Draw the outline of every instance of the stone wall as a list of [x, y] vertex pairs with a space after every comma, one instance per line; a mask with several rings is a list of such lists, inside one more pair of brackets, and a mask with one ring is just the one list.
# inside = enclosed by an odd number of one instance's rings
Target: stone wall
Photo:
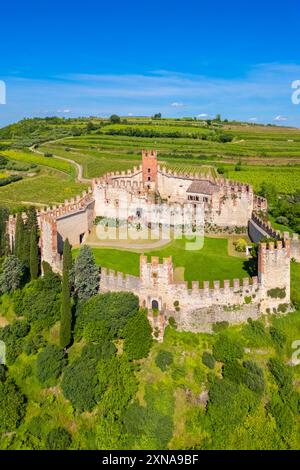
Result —
[[245, 321], [249, 318], [255, 318], [268, 312], [275, 311], [283, 307], [287, 310], [290, 304], [290, 246], [289, 241], [278, 241], [276, 246], [271, 241], [268, 245], [263, 242], [259, 248], [259, 266], [258, 277], [245, 278], [241, 281], [238, 279], [213, 282], [213, 287], [207, 280], [201, 288], [198, 281], [192, 282], [190, 288], [187, 282], [174, 282], [173, 262], [171, 258], [164, 258], [161, 264], [157, 257], [152, 257], [149, 263], [146, 256], [140, 256], [140, 277], [128, 276], [112, 271], [102, 269], [100, 285], [100, 291], [131, 291], [139, 297], [140, 305], [151, 310], [157, 308], [167, 317], [174, 316], [180, 328], [196, 331], [203, 330], [216, 321], [227, 321], [231, 323], [239, 323]]
[[290, 247], [291, 259], [293, 259], [297, 262], [300, 262], [300, 242], [298, 234], [292, 234], [291, 236], [289, 232], [283, 232], [273, 229], [271, 222], [264, 221], [261, 217], [254, 213], [249, 221], [248, 227], [249, 229], [249, 236], [253, 242], [257, 243], [264, 238], [273, 238], [277, 240], [290, 240]]

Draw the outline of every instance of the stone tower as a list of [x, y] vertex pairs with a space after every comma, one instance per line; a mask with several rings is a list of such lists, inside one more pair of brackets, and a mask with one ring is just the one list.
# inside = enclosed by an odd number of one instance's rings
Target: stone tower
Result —
[[143, 184], [150, 189], [156, 189], [157, 183], [158, 168], [157, 157], [157, 152], [153, 150], [150, 151], [144, 150], [142, 152], [142, 168]]
[[276, 242], [260, 243], [259, 247], [258, 264], [258, 276], [262, 289], [262, 301], [261, 310], [270, 309], [277, 309], [279, 305], [285, 304], [290, 305], [290, 264], [291, 260], [290, 247], [290, 240], [283, 241], [279, 240]]

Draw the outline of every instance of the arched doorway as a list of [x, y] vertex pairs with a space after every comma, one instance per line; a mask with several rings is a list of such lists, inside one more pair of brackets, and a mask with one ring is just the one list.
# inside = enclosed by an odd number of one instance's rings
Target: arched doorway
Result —
[[159, 310], [159, 305], [157, 300], [152, 300], [151, 306], [152, 310]]

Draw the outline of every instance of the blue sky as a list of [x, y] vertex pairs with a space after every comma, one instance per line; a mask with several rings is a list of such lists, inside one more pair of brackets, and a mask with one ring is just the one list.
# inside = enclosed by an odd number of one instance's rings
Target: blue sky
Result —
[[299, 30], [299, 6], [296, 0], [282, 2], [260, 1], [216, 1], [211, 2], [167, 0], [114, 1], [90, 0], [83, 2], [48, 0], [31, 2], [15, 1], [1, 5], [0, 79], [6, 83], [6, 105], [0, 105], [0, 126], [24, 117], [54, 115], [70, 116], [87, 115], [105, 116], [114, 113], [125, 115], [149, 115], [159, 111], [165, 116], [213, 116], [219, 112], [224, 117], [262, 122], [273, 122], [300, 127], [300, 105], [291, 104], [292, 82], [300, 79]]

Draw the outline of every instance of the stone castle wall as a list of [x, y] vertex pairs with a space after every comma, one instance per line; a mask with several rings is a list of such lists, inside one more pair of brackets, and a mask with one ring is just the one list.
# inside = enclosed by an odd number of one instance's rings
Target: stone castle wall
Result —
[[290, 240], [290, 247], [291, 259], [293, 259], [297, 262], [300, 262], [300, 240], [298, 234], [292, 234], [291, 236], [289, 232], [282, 232], [278, 230], [273, 229], [272, 224], [263, 220], [263, 219], [254, 213], [249, 221], [249, 233], [251, 240], [257, 243], [264, 238], [273, 238], [277, 240]]
[[[134, 167], [132, 171], [109, 173], [98, 179], [93, 180], [93, 187], [81, 195], [59, 206], [48, 208], [38, 213], [38, 221], [41, 232], [40, 240], [42, 260], [48, 262], [56, 272], [61, 272], [63, 242], [67, 237], [73, 246], [79, 246], [90, 231], [96, 216], [115, 217], [117, 212], [119, 219], [126, 219], [137, 216], [137, 211], [147, 214], [148, 209], [159, 192], [160, 202], [182, 204], [187, 202], [187, 190], [194, 180], [210, 180], [216, 189], [203, 202], [206, 223], [223, 227], [243, 227], [249, 225], [249, 232], [254, 241], [259, 241], [267, 235], [278, 240], [276, 246], [272, 243], [259, 245], [259, 276], [251, 279], [216, 281], [211, 285], [206, 281], [201, 288], [196, 280], [189, 286], [187, 282], [175, 282], [171, 257], [164, 259], [162, 263], [154, 256], [149, 263], [146, 257], [142, 256], [140, 262], [140, 276], [136, 277], [102, 269], [100, 287], [102, 291], [131, 291], [139, 297], [141, 305], [150, 310], [157, 307], [167, 317], [158, 321], [162, 326], [168, 316], [173, 316], [183, 329], [195, 329], [197, 325], [202, 328], [216, 321], [226, 320], [232, 322], [245, 321], [248, 317], [255, 318], [267, 311], [277, 310], [280, 305], [290, 303], [290, 257], [300, 261], [300, 242], [297, 236], [290, 238], [288, 233], [282, 234], [273, 230], [270, 224], [264, 222], [253, 213], [267, 210], [267, 203], [265, 199], [254, 195], [252, 188], [247, 185], [223, 179], [214, 179], [205, 175], [178, 173], [159, 166], [156, 159], [156, 153], [143, 151], [143, 166]], [[10, 216], [7, 228], [11, 245], [14, 241], [16, 218]], [[284, 292], [284, 296], [276, 297], [269, 294], [275, 290]], [[120, 211], [121, 206], [129, 208], [125, 214]]]
[[[290, 244], [288, 240], [284, 244], [280, 240], [275, 247], [273, 242], [261, 244], [259, 250], [259, 268], [258, 277], [245, 278], [241, 281], [238, 279], [213, 282], [213, 287], [207, 280], [201, 288], [198, 281], [194, 281], [190, 288], [187, 282], [174, 282], [173, 262], [171, 258], [164, 258], [161, 264], [157, 257], [152, 257], [150, 263], [144, 255], [140, 259], [140, 278], [102, 269], [101, 274], [100, 288], [102, 292], [111, 291], [131, 291], [139, 297], [141, 306], [151, 310], [154, 306], [164, 313], [166, 318], [173, 316], [181, 328], [196, 331], [205, 330], [208, 326], [217, 321], [227, 321], [231, 323], [238, 323], [246, 321], [249, 317], [254, 319], [267, 312], [277, 311], [281, 306], [288, 310], [290, 303]], [[276, 296], [279, 289], [281, 293], [280, 297]]]

